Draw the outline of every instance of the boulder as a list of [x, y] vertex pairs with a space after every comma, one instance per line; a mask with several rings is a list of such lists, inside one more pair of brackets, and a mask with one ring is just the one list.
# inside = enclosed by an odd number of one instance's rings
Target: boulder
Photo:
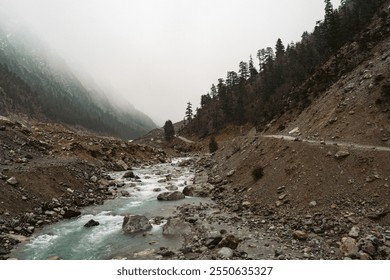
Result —
[[135, 233], [137, 232], [151, 230], [152, 226], [149, 221], [149, 219], [144, 216], [138, 215], [125, 215], [122, 226], [122, 230], [126, 233]]
[[350, 237], [343, 237], [341, 241], [340, 249], [342, 253], [343, 253], [345, 257], [351, 257], [349, 258], [356, 257], [359, 251], [359, 249], [356, 243], [356, 240]]
[[205, 183], [201, 184], [196, 184], [188, 186], [186, 186], [183, 190], [183, 194], [187, 196], [198, 197], [208, 197], [214, 188], [214, 186], [209, 183]]
[[81, 215], [81, 212], [79, 210], [75, 209], [70, 209], [66, 210], [63, 216], [63, 218], [67, 219], [77, 217]]
[[125, 190], [122, 190], [121, 193], [122, 196], [125, 197], [130, 197], [131, 196], [129, 192]]
[[87, 223], [83, 226], [87, 228], [92, 227], [98, 226], [100, 223], [92, 219], [91, 220], [87, 222]]
[[135, 178], [135, 175], [133, 171], [128, 171], [121, 177], [124, 178]]
[[168, 218], [167, 222], [163, 227], [163, 234], [166, 235], [180, 235], [187, 234], [191, 233], [191, 228], [190, 224], [186, 222], [179, 218]]
[[183, 199], [185, 198], [185, 195], [179, 191], [175, 191], [173, 192], [165, 192], [161, 193], [157, 196], [157, 200], [162, 201], [171, 201]]
[[352, 227], [348, 235], [353, 238], [357, 238], [359, 235], [360, 230], [359, 227], [353, 226], [355, 227]]

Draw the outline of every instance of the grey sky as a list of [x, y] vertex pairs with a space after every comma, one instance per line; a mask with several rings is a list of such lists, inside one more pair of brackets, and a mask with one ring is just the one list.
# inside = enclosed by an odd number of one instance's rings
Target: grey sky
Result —
[[[274, 48], [277, 38], [281, 38], [285, 45], [292, 41], [298, 41], [304, 30], [312, 31], [316, 21], [324, 17], [324, 0], [81, 0], [0, 0], [0, 8], [26, 22], [30, 29], [46, 42], [66, 60], [71, 67], [80, 68], [87, 72], [102, 88], [113, 88], [115, 92], [109, 92], [117, 98], [129, 100], [135, 107], [149, 115], [160, 125], [167, 119], [177, 121], [183, 118], [187, 101], [193, 102], [194, 107], [199, 106], [200, 96], [208, 92], [212, 83], [216, 83], [217, 79], [226, 77], [226, 72], [232, 70], [237, 71], [240, 60], [247, 61], [251, 53], [257, 65], [256, 53], [258, 49], [270, 46]], [[336, 8], [341, 1], [337, 0], [333, 2]]]

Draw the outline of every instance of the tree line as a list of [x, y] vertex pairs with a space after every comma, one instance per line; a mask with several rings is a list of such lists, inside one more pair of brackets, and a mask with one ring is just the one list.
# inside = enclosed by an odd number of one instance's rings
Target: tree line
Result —
[[[337, 55], [337, 51], [345, 44], [354, 40], [356, 35], [365, 28], [384, 0], [373, 0], [369, 1], [357, 0], [343, 0], [339, 8], [335, 10], [330, 0], [325, 0], [325, 15], [323, 20], [317, 22], [313, 32], [303, 32], [300, 42], [293, 42], [285, 46], [280, 37], [277, 41], [274, 48], [270, 47], [259, 49], [256, 55], [258, 62], [257, 66], [251, 55], [248, 61], [239, 62], [238, 71], [228, 71], [226, 78], [219, 78], [216, 84], [212, 84], [209, 92], [201, 96], [201, 106], [196, 111], [186, 128], [187, 132], [191, 132], [203, 136], [219, 130], [228, 124], [238, 124], [251, 123], [261, 128], [276, 116], [283, 113], [293, 107], [304, 108], [310, 103], [309, 92], [299, 90], [300, 85], [312, 75], [331, 55]], [[326, 81], [322, 81], [323, 90], [338, 76], [347, 69], [338, 66], [336, 60], [334, 77], [328, 77]], [[363, 49], [368, 46], [361, 39], [358, 46]]]

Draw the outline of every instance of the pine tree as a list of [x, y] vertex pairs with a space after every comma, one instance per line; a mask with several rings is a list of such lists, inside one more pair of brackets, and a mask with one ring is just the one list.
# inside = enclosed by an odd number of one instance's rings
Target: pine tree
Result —
[[186, 119], [187, 121], [191, 121], [193, 117], [193, 113], [192, 106], [191, 102], [188, 102], [187, 105], [186, 112], [185, 116], [186, 114]]
[[165, 122], [164, 129], [165, 140], [169, 142], [174, 138], [175, 134], [175, 132], [173, 124], [171, 120], [168, 120]]
[[241, 82], [244, 82], [249, 78], [248, 63], [247, 63], [243, 61], [242, 60], [239, 64], [239, 77]]
[[283, 56], [284, 58], [285, 52], [285, 46], [283, 44], [281, 39], [279, 38], [277, 41], [275, 49], [276, 50], [275, 57], [276, 55], [276, 60], [280, 60]]
[[249, 62], [249, 71], [250, 79], [252, 79], [258, 75], [258, 72], [254, 65], [253, 59], [251, 55], [250, 57]]

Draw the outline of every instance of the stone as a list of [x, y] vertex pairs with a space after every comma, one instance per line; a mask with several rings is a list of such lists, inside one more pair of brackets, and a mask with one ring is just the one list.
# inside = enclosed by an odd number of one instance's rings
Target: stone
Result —
[[121, 193], [122, 197], [130, 197], [131, 196], [129, 192], [125, 190], [122, 190]]
[[293, 232], [293, 238], [300, 240], [307, 240], [308, 238], [308, 234], [306, 232], [299, 230], [297, 230]]
[[162, 201], [171, 201], [183, 199], [185, 198], [185, 196], [182, 192], [178, 191], [173, 191], [175, 192], [165, 192], [161, 193], [157, 196], [157, 200]]
[[170, 185], [166, 186], [166, 189], [170, 191], [177, 191], [178, 189], [178, 187], [174, 185]]
[[227, 247], [234, 250], [235, 249], [236, 249], [240, 242], [240, 240], [236, 237], [233, 235], [228, 235], [224, 237], [223, 238], [218, 245], [220, 247]]
[[91, 182], [96, 183], [98, 180], [99, 179], [95, 176], [92, 176], [90, 179]]
[[337, 159], [342, 159], [348, 157], [350, 154], [348, 150], [346, 149], [339, 149], [341, 150], [337, 151], [335, 155], [333, 156]]
[[191, 233], [191, 228], [190, 224], [186, 222], [179, 218], [175, 217], [176, 218], [168, 218], [167, 222], [164, 226], [163, 224], [163, 234], [166, 235], [183, 235]]
[[356, 240], [350, 237], [343, 237], [341, 240], [340, 251], [345, 255], [343, 256], [352, 258], [357, 257], [359, 250], [359, 249], [356, 243]]
[[287, 194], [282, 194], [280, 195], [279, 195], [278, 199], [280, 200], [284, 200], [286, 198]]
[[360, 251], [359, 254], [359, 258], [362, 260], [372, 260], [372, 257], [368, 254], [364, 252]]
[[9, 178], [6, 182], [10, 185], [15, 186], [19, 183], [18, 182], [15, 177], [13, 177]]
[[81, 212], [79, 210], [75, 209], [70, 209], [66, 210], [63, 216], [63, 218], [67, 219], [77, 217], [81, 215]]
[[234, 253], [232, 249], [230, 248], [224, 247], [220, 249], [217, 254], [218, 256], [219, 257], [225, 259], [231, 259], [233, 257]]
[[314, 207], [317, 206], [317, 202], [315, 201], [311, 201], [309, 204], [310, 207]]
[[122, 168], [124, 170], [128, 170], [129, 168], [129, 167], [123, 160], [119, 160], [115, 163]]
[[83, 226], [87, 228], [92, 227], [98, 226], [100, 224], [99, 222], [92, 219], [90, 220]]
[[229, 177], [233, 176], [235, 172], [235, 170], [232, 170], [228, 172], [226, 176]]
[[355, 227], [352, 227], [348, 235], [353, 238], [357, 238], [359, 235], [360, 230], [359, 227], [353, 226]]
[[135, 175], [133, 171], [128, 171], [121, 177], [124, 178], [135, 178]]
[[275, 203], [276, 207], [279, 207], [283, 205], [284, 204], [283, 201], [279, 200], [278, 199]]
[[213, 190], [214, 190], [214, 186], [212, 184], [208, 183], [203, 183], [201, 184], [195, 184], [187, 186], [183, 189], [183, 193], [185, 196], [198, 197], [208, 197]]
[[137, 232], [151, 230], [152, 226], [149, 221], [149, 219], [144, 216], [140, 215], [125, 215], [122, 225], [122, 230], [126, 233], [135, 233]]
[[154, 187], [153, 192], [159, 192], [163, 190], [160, 188], [155, 188]]

